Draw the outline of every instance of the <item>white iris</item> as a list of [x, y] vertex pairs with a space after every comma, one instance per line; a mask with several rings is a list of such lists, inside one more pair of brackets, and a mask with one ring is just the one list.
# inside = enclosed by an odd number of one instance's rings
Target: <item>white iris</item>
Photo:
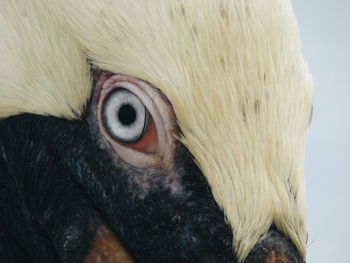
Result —
[[103, 114], [104, 119], [104, 123], [107, 129], [112, 136], [119, 141], [126, 143], [133, 143], [138, 141], [142, 136], [145, 129], [148, 117], [148, 111], [138, 97], [137, 97], [131, 92], [125, 89], [121, 88], [116, 90], [109, 96], [108, 96], [106, 101], [105, 101]]

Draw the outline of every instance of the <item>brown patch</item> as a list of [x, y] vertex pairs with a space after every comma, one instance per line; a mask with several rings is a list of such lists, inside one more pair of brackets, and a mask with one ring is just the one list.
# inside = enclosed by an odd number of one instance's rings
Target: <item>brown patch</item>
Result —
[[103, 226], [97, 231], [94, 243], [93, 242], [92, 248], [85, 262], [86, 263], [133, 263], [133, 261], [126, 250], [120, 242], [111, 231], [104, 226]]
[[186, 17], [186, 13], [185, 8], [183, 4], [182, 3], [180, 7], [181, 9], [181, 14], [185, 17]]
[[293, 263], [289, 257], [283, 252], [279, 251], [271, 251], [266, 258], [265, 263]]
[[226, 67], [225, 66], [226, 63], [224, 57], [221, 57], [220, 60], [220, 62], [224, 70], [225, 70]]
[[258, 114], [260, 110], [260, 101], [258, 100], [256, 100], [254, 104], [254, 109], [256, 114]]
[[219, 13], [220, 11], [220, 15], [224, 21], [225, 19], [226, 21], [227, 15], [228, 17], [226, 7], [223, 5], [221, 5], [220, 8]]
[[246, 112], [244, 107], [242, 107], [242, 115], [243, 121], [246, 125], [247, 122], [247, 119]]
[[197, 27], [193, 25], [192, 28], [193, 31], [196, 36], [198, 36], [198, 31]]

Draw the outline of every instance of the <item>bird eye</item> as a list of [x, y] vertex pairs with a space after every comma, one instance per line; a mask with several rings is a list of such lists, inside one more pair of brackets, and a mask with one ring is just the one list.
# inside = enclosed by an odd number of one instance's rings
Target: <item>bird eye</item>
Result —
[[103, 137], [111, 148], [113, 154], [131, 165], [139, 167], [161, 166], [165, 169], [170, 169], [173, 158], [173, 150], [175, 146], [175, 116], [171, 105], [160, 91], [148, 83], [139, 79], [124, 75], [118, 74], [110, 74], [106, 72], [102, 72], [98, 77], [92, 102], [92, 110], [96, 114], [99, 128]]
[[111, 92], [104, 102], [103, 113], [103, 122], [107, 130], [113, 138], [120, 142], [128, 144], [138, 142], [149, 128], [150, 114], [139, 98], [131, 92], [123, 88], [119, 88]]

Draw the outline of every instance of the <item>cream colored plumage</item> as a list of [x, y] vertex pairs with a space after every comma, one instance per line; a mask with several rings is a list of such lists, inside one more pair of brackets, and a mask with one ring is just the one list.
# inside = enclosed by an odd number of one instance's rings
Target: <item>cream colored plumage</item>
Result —
[[54, 1], [35, 0], [29, 1], [5, 0], [0, 11], [0, 116], [5, 117], [25, 112], [72, 118], [78, 118], [82, 113], [91, 93], [90, 64], [111, 72], [127, 74], [146, 80], [163, 91], [173, 104], [183, 135], [181, 140], [193, 154], [211, 186], [216, 200], [223, 210], [233, 230], [234, 248], [242, 262], [253, 246], [265, 235], [272, 222], [290, 238], [305, 258], [306, 235], [303, 172], [304, 141], [311, 110], [311, 78], [302, 55], [296, 20], [289, 0], [192, 0], [146, 0], [132, 1], [128, 0]]

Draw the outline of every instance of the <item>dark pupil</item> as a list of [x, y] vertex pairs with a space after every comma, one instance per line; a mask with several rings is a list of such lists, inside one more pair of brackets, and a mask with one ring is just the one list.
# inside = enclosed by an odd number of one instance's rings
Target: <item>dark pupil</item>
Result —
[[121, 106], [120, 110], [119, 108], [118, 117], [120, 122], [124, 125], [129, 125], [133, 123], [136, 119], [136, 112], [134, 107], [129, 104], [124, 104], [126, 105]]

